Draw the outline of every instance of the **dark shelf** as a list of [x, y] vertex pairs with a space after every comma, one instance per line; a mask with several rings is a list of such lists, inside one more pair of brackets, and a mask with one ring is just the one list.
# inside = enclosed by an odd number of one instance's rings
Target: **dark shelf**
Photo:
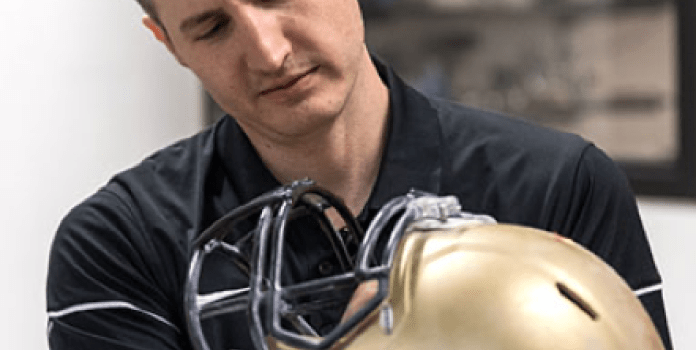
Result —
[[[421, 4], [381, 5], [368, 5], [365, 1], [364, 8], [366, 21], [413, 20], [438, 19], [495, 18], [499, 19], [512, 18], [524, 18], [544, 16], [553, 16], [562, 18], [625, 13], [639, 11], [650, 11], [673, 4], [672, 0], [624, 0], [609, 4], [564, 4], [549, 0], [544, 4], [521, 8], [498, 6], [483, 6], [467, 8], [465, 6], [448, 8], [444, 7], [439, 8], [425, 3]], [[374, 0], [370, 0], [374, 4]]]
[[[604, 109], [621, 118], [628, 116], [634, 117], [638, 112], [659, 110], [666, 105], [674, 105], [677, 110], [677, 124], [676, 147], [674, 156], [660, 162], [647, 159], [616, 159], [626, 172], [636, 193], [646, 196], [696, 198], [696, 0], [616, 0], [609, 4], [562, 4], [562, 0], [540, 0], [538, 5], [521, 8], [502, 7], [450, 8], [427, 6], [426, 0], [418, 3], [414, 0], [360, 0], [364, 7], [364, 13], [367, 29], [384, 36], [393, 36], [392, 40], [376, 40], [375, 50], [385, 47], [389, 55], [389, 43], [405, 39], [408, 44], [405, 49], [393, 51], [392, 56], [398, 58], [413, 54], [416, 45], [427, 46], [427, 52], [442, 51], [448, 53], [442, 48], [463, 48], [468, 49], [486, 40], [485, 29], [501, 25], [506, 30], [515, 29], [519, 23], [539, 23], [540, 28], [551, 27], [560, 23], [560, 30], [569, 29], [563, 24], [583, 21], [585, 16], [592, 21], [594, 16], [607, 18], [660, 13], [668, 10], [675, 14], [676, 51], [674, 57], [676, 68], [674, 100], [665, 100], [673, 97], [647, 94], [631, 96], [608, 96], [601, 101], [571, 101], [563, 105], [543, 101], [529, 105], [528, 109], [515, 114], [529, 114], [531, 119], [552, 116], [557, 119], [559, 115], [572, 120], [581, 109]], [[449, 58], [445, 58], [443, 62], [446, 66]], [[461, 37], [451, 37], [455, 32]]]

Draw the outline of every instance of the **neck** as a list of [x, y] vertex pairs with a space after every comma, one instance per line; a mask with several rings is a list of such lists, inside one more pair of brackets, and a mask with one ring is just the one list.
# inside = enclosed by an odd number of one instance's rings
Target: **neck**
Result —
[[269, 169], [280, 182], [285, 184], [298, 179], [308, 178], [342, 198], [356, 216], [366, 203], [378, 174], [385, 135], [388, 114], [389, 98], [388, 91], [378, 74], [371, 60], [366, 55], [366, 62], [357, 78], [353, 93], [341, 114], [326, 128], [282, 144], [275, 144], [271, 147], [257, 147], [262, 158]]

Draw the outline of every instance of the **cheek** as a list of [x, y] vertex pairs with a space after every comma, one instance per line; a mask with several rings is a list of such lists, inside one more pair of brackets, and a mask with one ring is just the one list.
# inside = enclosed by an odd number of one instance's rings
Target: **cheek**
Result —
[[348, 64], [356, 64], [362, 58], [364, 47], [364, 29], [359, 11], [344, 13], [336, 13], [334, 18], [338, 19], [332, 24], [335, 31], [334, 35], [325, 38], [334, 44], [334, 53], [339, 53], [343, 55], [343, 60], [348, 61]]
[[252, 114], [255, 109], [253, 103], [254, 101], [245, 94], [248, 90], [240, 87], [239, 82], [234, 77], [230, 77], [228, 72], [220, 71], [218, 74], [217, 71], [206, 72], [205, 76], [199, 74], [198, 76], [204, 88], [210, 95], [213, 100], [227, 113], [237, 116]]
[[189, 66], [192, 71], [200, 80], [204, 87], [219, 103], [228, 105], [232, 102], [237, 105], [246, 98], [246, 94], [249, 90], [248, 85], [246, 81], [239, 72], [239, 67], [235, 66], [234, 61], [230, 59], [221, 59], [219, 55], [211, 55], [206, 59], [201, 59], [197, 60], [198, 64]]
[[364, 31], [361, 13], [356, 0], [327, 0], [313, 2], [309, 4], [303, 3], [304, 7], [297, 9], [299, 13], [295, 28], [299, 34], [304, 34], [308, 40], [313, 42], [317, 49], [331, 53], [344, 55], [354, 53], [355, 48], [364, 42]]
[[311, 33], [311, 38], [307, 44], [300, 44], [299, 46], [304, 48], [304, 52], [295, 52], [300, 56], [306, 55], [313, 56], [325, 64], [325, 68], [329, 70], [331, 77], [337, 79], [344, 79], [353, 72], [362, 57], [364, 49], [364, 42], [361, 35], [362, 31], [359, 27], [344, 18], [345, 14], [337, 17], [341, 21], [323, 22], [319, 25], [314, 23], [306, 27], [304, 33]]
[[330, 18], [328, 18], [329, 22], [334, 24], [343, 36], [342, 37], [352, 41], [363, 41], [364, 37], [364, 24], [362, 19], [362, 15], [356, 0], [349, 0], [347, 1], [340, 1], [341, 5], [332, 7], [333, 12]]

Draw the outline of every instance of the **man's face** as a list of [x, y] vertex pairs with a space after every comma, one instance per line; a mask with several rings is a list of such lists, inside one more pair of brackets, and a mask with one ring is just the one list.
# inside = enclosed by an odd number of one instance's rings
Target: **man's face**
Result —
[[165, 42], [181, 63], [191, 69], [200, 79], [207, 90], [223, 109], [235, 117], [246, 130], [272, 137], [297, 135], [315, 130], [335, 118], [349, 105], [354, 85], [365, 60], [364, 29], [357, 0], [159, 0], [155, 3], [166, 34]]

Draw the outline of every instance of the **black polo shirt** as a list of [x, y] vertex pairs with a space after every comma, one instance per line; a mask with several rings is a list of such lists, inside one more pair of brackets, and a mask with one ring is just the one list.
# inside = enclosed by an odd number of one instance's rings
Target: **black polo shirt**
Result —
[[[183, 295], [193, 239], [217, 219], [234, 208], [280, 185], [263, 163], [243, 132], [232, 118], [226, 117], [209, 129], [155, 153], [135, 167], [117, 175], [98, 192], [74, 208], [62, 222], [55, 237], [50, 257], [47, 290], [50, 347], [55, 350], [98, 349], [191, 349], [184, 320]], [[466, 211], [491, 215], [500, 222], [523, 224], [562, 234], [582, 244], [611, 264], [636, 292], [656, 324], [667, 348], [671, 349], [661, 294], [661, 284], [639, 216], [634, 198], [621, 171], [600, 150], [578, 137], [537, 127], [515, 119], [426, 97], [404, 84], [392, 71], [376, 62], [381, 76], [390, 89], [390, 116], [388, 138], [376, 185], [359, 219], [366, 225], [385, 202], [414, 188], [443, 195], [455, 194]], [[308, 279], [332, 273], [335, 260], [327, 243], [313, 238], [310, 231], [290, 237], [288, 260], [294, 279]], [[245, 315], [233, 315], [222, 321], [205, 324], [221, 349], [251, 349]], [[248, 283], [246, 277], [227, 262], [213, 257], [202, 284], [203, 289], [242, 287]], [[320, 329], [336, 322], [341, 310], [329, 310], [309, 318]], [[229, 239], [240, 237], [253, 223], [245, 223]]]

